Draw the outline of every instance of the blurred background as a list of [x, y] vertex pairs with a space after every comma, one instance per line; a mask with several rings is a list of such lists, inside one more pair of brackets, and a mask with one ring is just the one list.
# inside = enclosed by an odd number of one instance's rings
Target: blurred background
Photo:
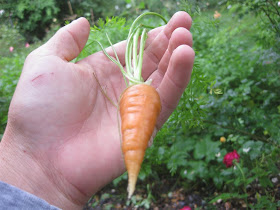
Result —
[[[110, 45], [103, 34], [108, 33], [113, 43], [126, 39], [130, 24], [139, 15], [145, 11], [158, 12], [168, 20], [177, 11], [182, 10], [188, 12], [193, 19], [192, 32], [196, 57], [191, 81], [183, 95], [179, 105], [168, 121], [159, 132], [152, 147], [147, 149], [145, 159], [140, 173], [136, 192], [129, 202], [126, 197], [127, 174], [122, 175], [92, 197], [84, 209], [247, 209], [280, 209], [280, 203], [280, 85], [280, 0], [212, 0], [206, 1], [184, 0], [49, 0], [0, 0], [0, 140], [5, 129], [9, 104], [21, 72], [25, 58], [33, 50], [44, 43], [61, 27], [82, 16], [87, 18], [92, 26], [88, 44], [74, 62], [102, 49], [91, 40], [99, 40], [105, 47]], [[158, 18], [146, 16], [145, 24], [155, 27], [163, 24]]]

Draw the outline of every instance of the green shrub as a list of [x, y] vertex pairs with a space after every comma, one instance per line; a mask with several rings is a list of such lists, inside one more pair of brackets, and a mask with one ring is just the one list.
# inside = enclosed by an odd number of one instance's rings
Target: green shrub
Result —
[[[19, 34], [18, 30], [15, 29], [3, 24], [4, 25], [0, 24], [0, 47], [1, 45], [0, 52], [0, 56], [3, 57], [10, 57], [15, 54], [13, 53], [18, 53], [22, 51], [25, 47], [25, 44], [24, 37]], [[10, 52], [10, 47], [13, 47], [13, 52]]]
[[247, 0], [231, 0], [226, 4], [234, 4], [235, 10], [241, 16], [249, 12], [251, 12], [258, 17], [261, 17], [261, 22], [265, 23], [264, 25], [268, 26], [269, 30], [275, 32], [270, 35], [276, 35], [280, 36], [280, 15], [278, 3], [277, 1], [263, 0], [253, 0], [255, 1]]
[[43, 39], [47, 31], [50, 27], [54, 17], [59, 11], [54, 0], [45, 1], [35, 0], [32, 1], [28, 0], [17, 0], [12, 3], [7, 1], [6, 5], [6, 12], [5, 10], [6, 15], [11, 15], [12, 18], [20, 31], [28, 42], [33, 42], [34, 38]]
[[[71, 20], [77, 16], [77, 17], [81, 17], [82, 16], [87, 18], [92, 24], [98, 20], [100, 18], [104, 18], [108, 16], [110, 17], [111, 16], [115, 15], [115, 5], [118, 3], [114, 0], [105, 0], [107, 1], [99, 0], [75, 0], [67, 1], [55, 0], [56, 4], [60, 11], [56, 16], [60, 23], [63, 23], [63, 20], [68, 19], [66, 20]], [[68, 2], [72, 3], [71, 4], [71, 8], [73, 13], [72, 15], [70, 10]]]

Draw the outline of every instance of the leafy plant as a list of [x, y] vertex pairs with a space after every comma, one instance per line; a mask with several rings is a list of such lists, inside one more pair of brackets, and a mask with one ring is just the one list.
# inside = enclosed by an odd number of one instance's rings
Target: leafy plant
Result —
[[0, 61], [0, 114], [0, 140], [2, 137], [7, 121], [7, 117], [9, 105], [12, 98], [13, 93], [17, 84], [23, 64], [24, 60], [24, 58], [20, 56], [14, 56], [16, 57], [8, 58], [2, 57]]
[[[24, 37], [20, 34], [19, 33], [17, 29], [11, 28], [9, 26], [2, 24], [0, 26], [0, 47], [1, 45], [0, 52], [0, 56], [5, 57], [11, 57], [16, 53], [20, 53], [25, 47]], [[13, 47], [13, 51], [11, 52], [9, 48], [12, 47]]]
[[227, 3], [230, 4], [234, 3], [236, 9], [241, 9], [239, 8], [243, 7], [240, 14], [243, 15], [245, 11], [246, 12], [250, 11], [254, 13], [255, 15], [259, 17], [264, 17], [265, 15], [265, 19], [261, 18], [261, 19], [265, 24], [269, 23], [269, 26], [270, 30], [279, 35], [280, 35], [280, 24], [279, 26], [280, 20], [280, 13], [279, 4], [278, 2], [278, 6], [276, 1], [266, 0], [257, 0], [253, 1], [247, 0], [231, 0]]
[[57, 8], [54, 0], [45, 1], [35, 0], [32, 1], [28, 0], [16, 0], [13, 5], [10, 2], [6, 3], [6, 7], [7, 13], [9, 13], [16, 23], [19, 30], [24, 36], [28, 42], [33, 42], [35, 37], [41, 40], [45, 35], [47, 30], [50, 26], [53, 21], [54, 16], [59, 12], [59, 9]]

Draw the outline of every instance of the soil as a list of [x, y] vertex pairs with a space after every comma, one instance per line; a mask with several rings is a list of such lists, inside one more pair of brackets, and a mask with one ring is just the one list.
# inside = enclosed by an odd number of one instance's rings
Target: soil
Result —
[[[191, 209], [211, 209], [232, 210], [249, 209], [244, 199], [230, 199], [224, 201], [220, 199], [213, 203], [209, 201], [222, 193], [220, 193], [215, 191], [215, 187], [203, 186], [193, 186], [191, 191], [186, 189], [191, 187], [180, 187], [177, 182], [174, 186], [174, 180], [170, 180], [166, 179], [157, 184], [150, 184], [149, 187], [141, 188], [141, 186], [148, 186], [141, 183], [137, 184], [137, 188], [131, 200], [126, 199], [126, 182], [116, 188], [111, 184], [106, 187], [92, 197], [84, 208], [84, 210], [115, 209], [122, 209], [126, 210], [139, 209], [167, 210], [172, 209], [179, 210], [188, 205]], [[278, 175], [277, 180], [272, 188], [268, 188], [264, 193], [261, 189], [257, 189], [258, 185], [254, 184], [248, 187], [247, 190], [248, 197], [247, 199], [248, 205], [253, 204], [254, 206], [258, 203], [258, 199], [263, 196], [271, 195], [276, 202], [280, 203], [280, 178]], [[275, 208], [280, 210], [279, 206]]]

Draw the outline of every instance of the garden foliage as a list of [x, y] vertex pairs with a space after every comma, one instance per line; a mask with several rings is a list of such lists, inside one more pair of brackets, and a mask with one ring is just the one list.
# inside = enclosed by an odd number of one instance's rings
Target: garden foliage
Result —
[[0, 10], [3, 10], [3, 14], [0, 16], [0, 20], [17, 28], [24, 37], [28, 42], [33, 42], [37, 40], [42, 40], [50, 29], [55, 25], [64, 25], [66, 20], [73, 20], [80, 16], [85, 16], [88, 20], [92, 21], [101, 17], [109, 16], [113, 15], [115, 10], [114, 6], [115, 2], [112, 0], [103, 1], [101, 0], [85, 0], [87, 1], [73, 0], [69, 1], [53, 0], [44, 1], [38, 0], [3, 0], [0, 3]]
[[28, 42], [34, 41], [34, 38], [43, 39], [49, 29], [51, 24], [53, 21], [53, 17], [59, 12], [59, 8], [56, 7], [55, 0], [42, 1], [38, 0], [32, 0], [34, 1], [26, 0], [15, 0], [13, 1], [7, 1], [3, 4], [5, 13], [3, 15], [9, 19], [10, 24], [14, 25], [15, 24], [19, 30], [23, 35]]

